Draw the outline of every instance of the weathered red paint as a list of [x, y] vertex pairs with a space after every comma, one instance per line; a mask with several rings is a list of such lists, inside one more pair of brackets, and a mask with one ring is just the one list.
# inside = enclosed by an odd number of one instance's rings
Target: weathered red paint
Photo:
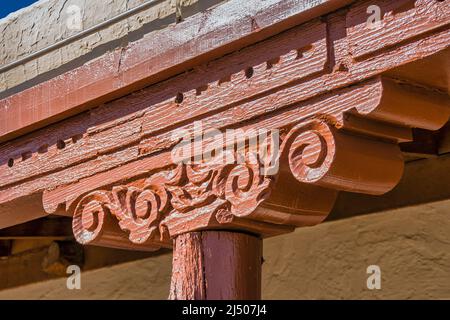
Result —
[[169, 299], [176, 300], [256, 300], [261, 298], [262, 240], [254, 236], [241, 233], [221, 231], [204, 231], [202, 232], [195, 232], [179, 235], [174, 242], [173, 269]]
[[0, 141], [4, 141], [65, 118], [86, 109], [122, 96], [151, 84], [162, 81], [202, 63], [222, 56], [256, 42], [260, 41], [303, 22], [336, 9], [351, 2], [351, 0], [328, 0], [300, 3], [295, 0], [282, 0], [262, 3], [258, 0], [251, 0], [244, 3], [240, 1], [230, 1], [207, 12], [196, 15], [186, 21], [170, 26], [130, 44], [124, 48], [119, 48], [64, 74], [4, 99], [0, 100]]
[[[332, 209], [340, 191], [379, 195], [387, 192], [396, 186], [403, 172], [404, 160], [398, 144], [413, 140], [412, 128], [437, 130], [448, 121], [450, 114], [450, 99], [447, 93], [448, 84], [432, 79], [436, 73], [418, 73], [412, 62], [425, 61], [449, 74], [448, 66], [438, 62], [450, 56], [449, 1], [375, 1], [385, 14], [383, 22], [387, 28], [377, 30], [367, 29], [365, 9], [372, 1], [359, 1], [346, 8], [280, 32], [227, 55], [223, 46], [217, 59], [198, 49], [170, 65], [163, 63], [154, 70], [147, 68], [153, 57], [139, 64], [133, 48], [129, 56], [120, 58], [114, 53], [94, 67], [87, 65], [73, 83], [66, 83], [68, 91], [45, 102], [35, 99], [37, 108], [56, 101], [62, 104], [41, 117], [55, 120], [52, 115], [96, 103], [107, 96], [122, 95], [152, 81], [160, 81], [143, 89], [0, 145], [0, 228], [46, 214], [65, 214], [72, 216], [75, 237], [81, 243], [141, 250], [153, 250], [175, 244], [174, 271], [171, 298], [259, 298], [259, 289], [246, 291], [254, 279], [246, 280], [241, 276], [236, 286], [212, 276], [219, 260], [209, 260], [208, 251], [230, 253], [230, 263], [225, 273], [227, 279], [249, 265], [258, 270], [260, 239], [292, 231], [295, 227], [310, 226], [321, 222]], [[256, 153], [256, 162], [249, 161], [251, 155], [246, 148], [242, 163], [222, 163], [178, 164], [170, 155], [178, 140], [171, 139], [175, 131], [182, 130], [194, 134], [196, 121], [201, 121], [204, 129], [279, 130], [280, 151], [276, 156], [281, 169], [272, 175], [261, 173], [263, 155]], [[196, 66], [181, 75], [173, 76], [175, 67]], [[28, 209], [20, 218], [11, 210], [17, 205]], [[92, 80], [91, 87], [80, 87], [85, 93], [76, 95], [79, 85]], [[258, 32], [249, 32], [250, 39], [256, 42]], [[114, 70], [117, 59], [121, 60], [121, 70]], [[99, 79], [88, 75], [99, 69]], [[166, 49], [168, 59], [174, 56], [172, 49]], [[247, 241], [242, 233], [254, 234]], [[197, 153], [206, 142], [193, 148]], [[250, 246], [256, 248], [253, 254], [246, 251]], [[40, 119], [24, 119], [30, 124]], [[238, 152], [233, 149], [232, 156], [238, 159]], [[136, 53], [146, 49], [143, 43]]]

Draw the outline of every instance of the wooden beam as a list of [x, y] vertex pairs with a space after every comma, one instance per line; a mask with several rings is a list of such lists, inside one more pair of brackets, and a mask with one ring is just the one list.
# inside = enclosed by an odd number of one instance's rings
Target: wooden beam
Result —
[[[325, 115], [344, 129], [375, 138], [395, 141], [407, 139], [409, 126], [435, 130], [448, 120], [448, 96], [435, 90], [423, 90], [419, 95], [407, 85], [386, 86], [386, 91], [393, 93], [388, 104], [381, 101], [378, 112], [371, 112], [378, 95], [369, 90], [378, 90], [380, 86], [368, 84], [381, 73], [409, 62], [431, 57], [447, 48], [450, 31], [445, 21], [438, 21], [442, 26], [431, 31], [421, 24], [416, 36], [394, 45], [392, 34], [398, 33], [400, 24], [391, 26], [384, 48], [370, 53], [370, 58], [363, 54], [359, 59], [348, 62], [348, 42], [358, 35], [353, 29], [361, 29], [365, 24], [366, 7], [358, 2], [353, 5], [360, 19], [347, 26], [346, 20], [351, 19], [345, 9], [324, 19], [316, 19], [233, 53], [200, 65], [190, 71], [127, 96], [42, 129], [0, 146], [0, 226], [8, 226], [45, 215], [38, 197], [44, 194], [44, 208], [49, 213], [60, 214], [63, 202], [69, 202], [81, 193], [115, 183], [169, 165], [170, 149], [177, 143], [171, 139], [175, 129], [192, 131], [194, 121], [201, 120], [206, 129], [215, 128], [222, 130], [229, 128], [264, 128], [285, 130], [296, 122]], [[340, 121], [343, 115], [355, 109], [369, 121]], [[414, 16], [422, 21], [423, 12], [413, 7]], [[447, 3], [436, 4], [430, 1], [430, 5], [448, 10]], [[411, 101], [421, 101], [412, 106], [395, 101]], [[403, 22], [412, 28], [415, 19], [408, 19]], [[352, 39], [346, 39], [345, 31], [351, 31]], [[17, 206], [25, 204], [28, 209], [15, 210]], [[346, 68], [334, 68], [345, 62]], [[384, 91], [385, 81], [380, 81]], [[182, 94], [183, 99], [174, 99]], [[209, 87], [204, 91], [196, 89]]]
[[180, 235], [176, 238], [174, 247], [172, 280], [169, 298], [173, 300], [249, 300], [261, 299], [261, 275], [262, 253], [262, 240], [254, 236], [242, 233], [222, 231], [205, 231], [188, 233]]
[[193, 16], [187, 20], [153, 33], [124, 47], [110, 52], [77, 68], [36, 86], [0, 100], [0, 142], [49, 124], [86, 109], [119, 97], [154, 83], [161, 81], [190, 69], [202, 62], [214, 59], [271, 36], [296, 25], [337, 9], [353, 1], [350, 0], [320, 0], [310, 1], [284, 0], [267, 1], [253, 0], [231, 0], [206, 11]]
[[[450, 114], [450, 98], [444, 91], [401, 79], [385, 77], [382, 73], [410, 62], [430, 57], [447, 49], [450, 36], [450, 25], [443, 13], [450, 12], [449, 4], [428, 0], [406, 7], [396, 1], [375, 1], [384, 11], [393, 12], [382, 21], [387, 27], [374, 31], [367, 27], [367, 7], [372, 1], [361, 1], [321, 19], [315, 19], [229, 54], [221, 47], [222, 57], [211, 61], [196, 46], [190, 58], [198, 62], [189, 71], [22, 137], [0, 146], [0, 203], [10, 205], [8, 210], [0, 214], [11, 213], [17, 200], [42, 194], [42, 204], [47, 214], [55, 214], [64, 208], [73, 219], [72, 227], [78, 243], [139, 250], [154, 250], [171, 247], [175, 241], [170, 299], [259, 299], [260, 293], [262, 238], [290, 232], [293, 228], [318, 224], [330, 213], [340, 191], [379, 196], [390, 192], [400, 181], [405, 166], [399, 144], [411, 140], [411, 128], [438, 130], [448, 121]], [[52, 110], [57, 113], [99, 102], [97, 98], [128, 93], [160, 71], [169, 77], [173, 66], [140, 60], [143, 47], [133, 47], [125, 53], [112, 53], [107, 65], [114, 70], [114, 82], [102, 64], [90, 63], [69, 82], [63, 95], [26, 100], [25, 107]], [[438, 154], [437, 142], [429, 137], [430, 131], [416, 131], [414, 144], [403, 145], [418, 154]], [[269, 141], [258, 141], [259, 148], [251, 148], [247, 132], [270, 131]], [[423, 193], [410, 200], [416, 190], [409, 190], [408, 199], [403, 194], [390, 200], [404, 205], [424, 198]], [[182, 139], [192, 152], [182, 161], [174, 156]], [[256, 38], [265, 33], [254, 17], [251, 23]], [[220, 147], [213, 157], [208, 147], [212, 141]], [[164, 58], [178, 54], [165, 46]], [[239, 132], [237, 137], [227, 138], [231, 128]], [[448, 179], [439, 185], [448, 193]], [[91, 73], [102, 78], [90, 82]], [[382, 209], [389, 201], [374, 204]], [[358, 200], [344, 205], [354, 207]], [[262, 145], [275, 152], [268, 154]], [[58, 110], [62, 99], [67, 103]], [[211, 140], [206, 136], [214, 129]], [[406, 189], [416, 187], [407, 183]], [[439, 184], [429, 181], [434, 188]], [[11, 102], [9, 109], [16, 110]], [[191, 161], [198, 156], [204, 159]]]

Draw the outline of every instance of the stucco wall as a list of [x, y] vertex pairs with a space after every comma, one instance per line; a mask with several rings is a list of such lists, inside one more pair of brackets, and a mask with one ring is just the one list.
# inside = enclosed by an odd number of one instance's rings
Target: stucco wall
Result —
[[[325, 223], [311, 228], [299, 229], [293, 234], [270, 240], [265, 243], [265, 257], [267, 261], [264, 267], [263, 294], [265, 298], [288, 299], [429, 299], [450, 299], [450, 202], [444, 201], [422, 207], [401, 209], [383, 213], [378, 213]], [[381, 270], [381, 290], [368, 290], [366, 283], [368, 276], [366, 270], [369, 265], [378, 265]]]
[[[417, 209], [412, 208], [368, 215], [324, 223], [315, 227], [299, 229], [291, 234], [265, 240], [264, 245], [263, 284], [263, 299], [431, 299], [450, 299], [450, 202], [439, 202]], [[65, 279], [53, 280], [7, 290], [0, 292], [0, 299], [30, 298], [37, 299], [167, 299], [171, 269], [171, 254], [157, 257], [141, 260], [83, 273], [81, 279], [82, 290], [67, 290]], [[381, 290], [369, 290], [366, 286], [367, 276], [366, 267], [375, 264], [381, 268]]]

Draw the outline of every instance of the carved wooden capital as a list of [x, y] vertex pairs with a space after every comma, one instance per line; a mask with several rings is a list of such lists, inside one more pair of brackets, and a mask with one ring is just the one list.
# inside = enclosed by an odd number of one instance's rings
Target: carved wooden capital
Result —
[[[182, 233], [200, 230], [239, 230], [267, 237], [291, 231], [296, 227], [319, 224], [332, 210], [339, 191], [343, 191], [379, 195], [391, 190], [401, 178], [404, 163], [398, 143], [411, 140], [411, 127], [434, 129], [443, 125], [450, 115], [448, 96], [385, 78], [378, 77], [356, 85], [335, 91], [271, 114], [239, 127], [242, 134], [229, 138], [224, 130], [216, 130], [212, 136], [207, 122], [204, 129], [209, 137], [199, 143], [194, 140], [183, 143], [194, 153], [180, 162], [173, 159], [174, 149], [180, 144], [180, 139], [172, 141], [168, 151], [157, 153], [160, 143], [155, 144], [153, 138], [143, 139], [139, 146], [142, 158], [105, 173], [101, 173], [80, 181], [45, 192], [43, 198], [44, 207], [50, 214], [64, 206], [69, 215], [73, 215], [73, 229], [77, 240], [84, 244], [96, 244], [105, 246], [149, 250], [171, 246], [171, 239]], [[250, 148], [251, 136], [247, 132], [257, 132], [262, 129], [269, 133], [263, 141], [266, 148]], [[210, 147], [219, 144], [224, 147], [213, 155]], [[187, 128], [186, 132], [196, 136], [195, 130]], [[412, 99], [416, 102], [412, 106], [406, 102]]]
[[211, 158], [207, 161], [173, 164], [161, 170], [154, 170], [127, 183], [114, 184], [107, 188], [93, 191], [67, 203], [68, 210], [73, 212], [73, 228], [76, 239], [83, 244], [95, 244], [124, 247], [124, 239], [129, 238], [126, 247], [152, 250], [164, 246], [171, 246], [171, 239], [182, 233], [208, 229], [242, 230], [266, 237], [287, 232], [298, 226], [313, 225], [323, 220], [332, 208], [340, 190], [372, 194], [382, 194], [393, 188], [400, 179], [403, 169], [403, 161], [398, 145], [390, 141], [382, 141], [344, 129], [345, 121], [331, 116], [317, 115], [284, 128], [276, 144], [272, 142], [269, 146], [281, 145], [274, 155], [247, 148]]
[[[22, 88], [10, 87], [0, 102], [0, 229], [48, 215], [71, 216], [74, 236], [79, 243], [138, 250], [156, 250], [162, 247], [174, 248], [173, 273], [170, 297], [174, 299], [256, 299], [260, 297], [262, 239], [322, 222], [332, 210], [340, 191], [378, 196], [392, 190], [400, 181], [404, 167], [403, 155], [425, 156], [443, 154], [434, 133], [449, 121], [450, 111], [448, 60], [450, 56], [450, 1], [406, 0], [322, 1], [320, 5], [299, 6], [297, 1], [246, 1], [225, 2], [174, 26], [152, 32], [152, 36], [134, 40], [70, 70], [63, 71], [53, 78], [33, 79]], [[367, 8], [376, 6], [382, 14], [374, 24]], [[425, 152], [419, 146], [425, 139], [416, 132], [424, 132], [431, 137]], [[353, 194], [346, 204], [358, 203], [361, 199]], [[184, 34], [186, 29], [199, 31], [197, 35]], [[178, 34], [177, 41], [166, 41]]]
[[[181, 163], [169, 169], [157, 172], [130, 184], [113, 186], [110, 190], [97, 190], [86, 195], [76, 202], [73, 223], [74, 233], [78, 241], [86, 244], [107, 241], [117, 236], [118, 228], [110, 226], [113, 219], [117, 219], [116, 223], [121, 230], [128, 232], [130, 241], [137, 245], [170, 245], [170, 237], [189, 231], [211, 228], [240, 228], [242, 224], [251, 231], [258, 232], [260, 228], [239, 218], [249, 216], [270, 193], [275, 177], [261, 175], [259, 171], [261, 166], [259, 161], [246, 160], [243, 164], [211, 164], [202, 165]], [[273, 232], [271, 226], [267, 226], [261, 230], [267, 229]]]
[[[32, 137], [4, 147], [15, 168], [0, 168], [0, 175], [6, 188], [0, 191], [0, 202], [13, 207], [24, 197], [33, 195], [33, 200], [49, 214], [73, 215], [73, 227], [76, 238], [81, 243], [148, 250], [171, 245], [171, 238], [186, 232], [215, 229], [239, 230], [265, 237], [288, 232], [297, 227], [314, 225], [321, 222], [331, 211], [340, 191], [379, 195], [393, 189], [402, 175], [404, 162], [398, 144], [412, 140], [412, 128], [437, 130], [448, 121], [450, 114], [450, 100], [447, 93], [405, 80], [395, 79], [385, 71], [410, 61], [409, 53], [419, 48], [416, 59], [443, 50], [449, 33], [442, 29], [432, 37], [414, 38], [406, 37], [410, 43], [399, 43], [394, 51], [363, 52], [358, 44], [362, 40], [348, 22], [345, 10], [324, 20], [315, 20], [213, 61], [206, 61], [193, 70], [78, 115], [37, 134], [40, 138], [40, 146], [36, 149]], [[217, 144], [234, 147], [223, 152], [230, 161], [210, 161], [177, 162], [171, 155], [181, 141], [173, 138], [178, 129], [196, 136], [195, 123], [200, 120], [204, 131], [215, 130], [214, 134], [200, 144], [190, 140], [186, 146], [197, 155]], [[230, 128], [246, 132], [262, 130], [280, 135], [267, 146], [276, 151], [270, 156], [247, 147], [245, 134], [240, 148], [233, 145], [239, 142], [227, 138], [225, 131]], [[14, 165], [14, 157], [27, 158], [30, 149], [42, 154], [29, 166], [25, 160]], [[57, 144], [55, 148], [45, 151], [48, 146]]]

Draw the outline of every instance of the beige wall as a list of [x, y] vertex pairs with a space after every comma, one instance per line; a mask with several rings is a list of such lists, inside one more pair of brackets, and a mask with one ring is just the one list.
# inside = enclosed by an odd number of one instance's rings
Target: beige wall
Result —
[[[280, 299], [419, 299], [442, 298], [450, 299], [450, 202], [440, 202], [433, 205], [426, 205], [420, 208], [410, 208], [356, 217], [322, 224], [311, 228], [299, 230], [294, 234], [267, 241], [265, 247], [267, 263], [264, 269], [264, 297]], [[366, 267], [373, 264], [378, 265], [381, 269], [381, 290], [368, 290], [366, 286]]]
[[[418, 208], [410, 208], [329, 222], [310, 228], [299, 229], [294, 233], [266, 240], [264, 244], [263, 285], [263, 299], [431, 299], [450, 299], [450, 202], [439, 202]], [[71, 298], [84, 299], [167, 299], [171, 269], [171, 254], [151, 258], [82, 273], [82, 290], [67, 290], [64, 278], [1, 291], [0, 298], [67, 299]], [[381, 290], [370, 291], [366, 287], [366, 267], [372, 264], [379, 265], [382, 273]]]

